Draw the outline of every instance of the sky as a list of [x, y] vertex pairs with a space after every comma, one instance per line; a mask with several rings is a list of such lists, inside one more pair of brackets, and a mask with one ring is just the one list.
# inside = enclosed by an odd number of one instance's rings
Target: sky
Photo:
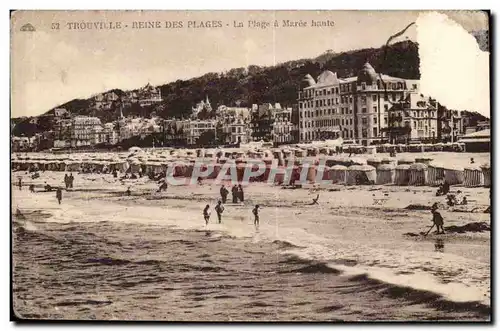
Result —
[[[138, 88], [148, 83], [158, 85], [181, 79], [187, 79], [211, 72], [220, 72], [234, 68], [255, 65], [266, 66], [297, 59], [315, 57], [329, 50], [339, 52], [363, 48], [383, 46], [388, 38], [419, 18], [425, 12], [409, 11], [18, 11], [11, 17], [11, 117], [34, 116], [75, 98], [87, 98], [95, 94], [116, 88], [125, 90]], [[450, 25], [447, 19], [451, 18], [461, 31], [488, 30], [488, 18], [484, 13], [454, 11], [425, 20], [419, 19], [428, 28], [420, 30], [420, 34], [428, 40], [441, 43], [445, 40], [456, 46], [457, 42], [438, 32], [432, 39], [428, 31], [440, 31], [439, 24]], [[120, 29], [70, 29], [75, 23], [120, 23]], [[419, 27], [413, 26], [402, 36], [392, 42], [408, 39], [421, 42], [418, 35]], [[221, 21], [223, 27], [192, 27], [187, 24], [194, 21], [199, 26], [200, 22]], [[152, 22], [160, 21], [161, 28], [133, 28], [134, 24], [147, 21]], [[307, 27], [282, 27], [283, 20], [307, 22]], [[311, 20], [335, 22], [331, 27], [311, 27]], [[182, 21], [183, 28], [163, 28], [166, 21]], [[271, 22], [271, 27], [261, 28], [262, 24], [249, 27], [249, 22]], [[429, 81], [441, 82], [445, 77], [443, 72], [441, 77], [427, 75]], [[21, 27], [29, 23], [36, 29], [32, 32], [20, 31]], [[487, 109], [483, 105], [480, 112], [489, 112], [489, 103]], [[235, 23], [242, 22], [244, 27], [234, 27]], [[427, 66], [435, 71], [436, 63]], [[463, 104], [474, 104], [474, 98]], [[280, 26], [273, 27], [276, 19]], [[467, 60], [476, 61], [474, 56]], [[59, 29], [53, 29], [59, 23]]]

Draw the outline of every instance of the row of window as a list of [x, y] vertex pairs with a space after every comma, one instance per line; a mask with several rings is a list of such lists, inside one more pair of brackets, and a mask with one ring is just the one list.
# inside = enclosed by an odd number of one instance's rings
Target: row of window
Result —
[[337, 115], [352, 114], [353, 110], [346, 107], [342, 107], [340, 108], [320, 109], [316, 109], [315, 111], [309, 110], [304, 112], [300, 112], [299, 117], [302, 118], [316, 117], [320, 116], [333, 115]]
[[[368, 130], [366, 129], [362, 129], [362, 138], [368, 138]], [[372, 133], [373, 133], [371, 137], [377, 137], [378, 132], [377, 128], [373, 128]]]
[[[303, 141], [310, 141], [316, 139], [321, 139], [324, 137], [322, 133], [313, 131], [313, 132], [304, 132], [300, 134], [300, 140]], [[343, 139], [350, 138], [354, 138], [354, 131], [352, 130], [347, 130], [343, 131], [339, 132], [340, 137], [345, 138]]]
[[322, 127], [346, 125], [353, 125], [353, 119], [351, 118], [349, 119], [328, 119], [312, 121], [304, 122], [300, 122], [300, 128], [309, 128]]
[[283, 127], [274, 127], [274, 132], [277, 133], [288, 133], [292, 130], [290, 130], [290, 126], [287, 126]]

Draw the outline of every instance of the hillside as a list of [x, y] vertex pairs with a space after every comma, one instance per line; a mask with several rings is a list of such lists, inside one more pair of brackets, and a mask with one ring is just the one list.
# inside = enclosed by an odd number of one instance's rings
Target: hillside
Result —
[[[403, 41], [392, 45], [388, 47], [370, 48], [339, 53], [335, 53], [330, 50], [313, 59], [302, 59], [288, 62], [268, 67], [250, 66], [246, 68], [235, 68], [223, 73], [208, 73], [202, 76], [186, 80], [179, 80], [159, 86], [164, 101], [159, 105], [142, 108], [137, 105], [124, 106], [117, 102], [108, 110], [100, 110], [92, 109], [90, 99], [78, 99], [72, 100], [55, 108], [61, 107], [65, 108], [75, 115], [90, 115], [99, 117], [103, 122], [108, 122], [119, 118], [121, 106], [125, 115], [148, 116], [152, 111], [164, 118], [174, 117], [179, 118], [189, 116], [192, 108], [196, 103], [208, 96], [214, 109], [221, 104], [229, 106], [247, 106], [267, 102], [278, 102], [285, 106], [290, 106], [296, 103], [297, 93], [303, 78], [307, 74], [317, 77], [323, 70], [328, 69], [337, 72], [339, 77], [354, 76], [367, 60], [372, 64], [377, 71], [402, 78], [419, 79], [419, 61], [417, 44], [411, 41]], [[112, 91], [120, 96], [125, 92], [116, 89]], [[51, 109], [45, 114], [52, 114], [55, 109]]]

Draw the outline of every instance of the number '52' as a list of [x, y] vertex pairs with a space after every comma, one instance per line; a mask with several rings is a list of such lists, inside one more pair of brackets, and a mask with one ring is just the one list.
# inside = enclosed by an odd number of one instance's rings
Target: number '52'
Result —
[[60, 26], [59, 23], [52, 23], [51, 25], [51, 29], [55, 30], [53, 29], [59, 30]]

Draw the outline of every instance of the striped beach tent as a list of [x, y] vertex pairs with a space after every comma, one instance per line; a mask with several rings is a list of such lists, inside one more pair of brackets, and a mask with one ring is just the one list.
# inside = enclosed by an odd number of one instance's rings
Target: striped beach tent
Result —
[[395, 185], [403, 186], [408, 185], [409, 181], [410, 167], [410, 165], [406, 164], [399, 164], [395, 169]]
[[428, 168], [426, 164], [420, 163], [416, 163], [409, 166], [409, 183], [407, 183], [411, 186], [421, 186], [426, 185], [427, 181], [427, 172]]
[[444, 168], [445, 167], [440, 164], [433, 162], [428, 165], [428, 173], [427, 184], [430, 186], [438, 186], [444, 182], [445, 176], [444, 172]]
[[490, 164], [485, 164], [481, 166], [481, 169], [483, 174], [484, 182], [484, 186], [487, 187], [491, 187], [491, 169]]
[[484, 184], [484, 177], [482, 169], [478, 166], [469, 166], [464, 168], [464, 181], [463, 183], [465, 187], [476, 187], [483, 186]]
[[389, 164], [393, 166], [394, 168], [397, 164], [397, 159], [388, 157], [384, 158], [383, 158], [381, 162], [383, 164]]
[[333, 184], [334, 183], [346, 183], [346, 179], [347, 167], [342, 165], [335, 165], [331, 167], [330, 166], [330, 171]]
[[347, 168], [347, 172], [346, 185], [360, 185], [375, 184], [376, 180], [376, 170], [374, 167], [367, 165], [353, 165]]
[[320, 165], [315, 167], [316, 169], [315, 177], [318, 177], [320, 173], [321, 175], [322, 173], [321, 178], [314, 178], [314, 181], [321, 180], [327, 180], [331, 182], [333, 180], [332, 175], [333, 175], [330, 167], [322, 165]]
[[424, 164], [428, 166], [433, 160], [433, 158], [426, 157], [422, 157], [420, 158], [416, 158], [415, 161], [416, 163], [420, 163]]
[[393, 184], [395, 180], [395, 166], [392, 164], [381, 164], [377, 169], [377, 178], [376, 183], [379, 185], [389, 184]]
[[382, 163], [382, 159], [378, 157], [369, 157], [367, 160], [367, 164], [376, 168], [376, 170], [381, 163]]
[[415, 160], [411, 158], [405, 157], [407, 158], [405, 158], [398, 160], [398, 165], [410, 165], [416, 162], [415, 161]]
[[464, 170], [462, 167], [458, 166], [453, 166], [451, 167], [446, 167], [444, 170], [445, 180], [448, 184], [453, 185], [462, 184], [464, 180]]

